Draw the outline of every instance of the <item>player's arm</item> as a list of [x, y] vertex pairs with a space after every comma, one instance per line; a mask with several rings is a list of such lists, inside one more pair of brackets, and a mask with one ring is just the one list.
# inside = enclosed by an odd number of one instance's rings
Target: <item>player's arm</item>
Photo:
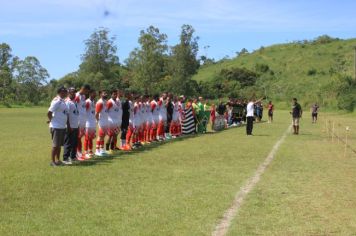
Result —
[[110, 101], [107, 101], [106, 105], [107, 107], [108, 112], [113, 106], [113, 103], [109, 100]]
[[53, 112], [49, 111], [48, 110], [47, 116], [48, 120], [47, 123], [50, 123], [52, 119], [53, 115]]
[[156, 107], [156, 105], [153, 101], [151, 104], [151, 112], [153, 112]]
[[49, 110], [48, 108], [47, 116], [48, 120], [47, 123], [50, 123], [53, 117], [53, 112], [57, 110], [59, 106], [60, 102], [59, 104], [59, 100], [53, 100], [51, 103]]
[[302, 113], [303, 113], [301, 106], [299, 104], [300, 108], [300, 117], [302, 117]]
[[90, 110], [90, 102], [86, 101], [85, 107], [87, 112]]
[[95, 116], [97, 123], [99, 120], [99, 115], [103, 108], [103, 104], [104, 103], [100, 102], [96, 104], [96, 112]]

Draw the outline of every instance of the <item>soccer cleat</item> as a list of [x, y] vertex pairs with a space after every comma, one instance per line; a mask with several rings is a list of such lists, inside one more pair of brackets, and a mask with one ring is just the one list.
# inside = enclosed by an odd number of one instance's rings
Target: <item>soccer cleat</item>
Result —
[[79, 159], [83, 157], [81, 156], [83, 156], [81, 152], [78, 151], [76, 154], [76, 158]]
[[127, 145], [124, 146], [122, 150], [127, 151], [131, 151], [132, 149], [132, 147], [131, 146], [127, 144]]
[[80, 156], [82, 157], [77, 157], [77, 160], [80, 161], [84, 161], [85, 160], [84, 156]]
[[85, 155], [84, 159], [86, 159], [86, 160], [91, 158], [90, 154], [87, 152]]
[[107, 154], [112, 155], [114, 154], [114, 151], [113, 150], [109, 150], [107, 153]]

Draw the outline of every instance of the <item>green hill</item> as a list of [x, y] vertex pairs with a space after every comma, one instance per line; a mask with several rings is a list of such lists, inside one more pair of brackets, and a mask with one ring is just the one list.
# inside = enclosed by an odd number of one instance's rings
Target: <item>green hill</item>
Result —
[[354, 46], [356, 46], [356, 39], [343, 40], [337, 39], [333, 39], [327, 36], [321, 36], [315, 40], [275, 45], [267, 47], [263, 47], [251, 53], [246, 53], [229, 60], [223, 60], [211, 65], [203, 65], [193, 79], [203, 82], [211, 81], [218, 78], [219, 74], [222, 69], [237, 68], [245, 68], [254, 71], [258, 70], [258, 65], [267, 65], [269, 69], [268, 76], [261, 74], [256, 83], [256, 88], [261, 89], [266, 93], [268, 97], [278, 101], [288, 101], [292, 97], [299, 97], [303, 105], [308, 105], [312, 102], [316, 101], [325, 106], [332, 107], [336, 107], [336, 95], [332, 88], [332, 82], [337, 77], [353, 76], [354, 50]]

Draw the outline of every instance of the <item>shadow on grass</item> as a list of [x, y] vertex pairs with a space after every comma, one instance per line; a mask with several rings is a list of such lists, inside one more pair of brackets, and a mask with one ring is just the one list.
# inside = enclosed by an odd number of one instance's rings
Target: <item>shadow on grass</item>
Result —
[[[213, 135], [223, 133], [233, 129], [240, 128], [244, 127], [246, 125], [238, 125], [240, 126], [235, 126], [219, 131], [210, 131], [203, 134], [196, 134], [184, 135], [180, 137], [173, 139], [165, 141], [159, 142], [154, 142], [148, 145], [143, 146], [140, 148], [135, 150], [129, 151], [120, 151], [115, 154], [105, 157], [95, 157], [91, 159], [83, 161], [79, 161], [75, 162], [71, 165], [69, 166], [74, 167], [86, 167], [95, 165], [99, 164], [100, 165], [104, 165], [109, 164], [114, 160], [123, 161], [121, 160], [126, 160], [126, 158], [134, 155], [138, 153], [150, 151], [163, 145], [178, 142], [184, 141], [201, 137], [202, 136], [209, 135]], [[269, 135], [265, 135], [261, 134], [262, 135], [255, 135], [258, 136], [267, 136]], [[258, 122], [261, 123], [266, 123], [264, 122]]]
[[[185, 135], [178, 138], [160, 142], [154, 142], [148, 145], [142, 146], [141, 148], [130, 151], [119, 151], [116, 153], [112, 155], [105, 157], [95, 157], [91, 159], [74, 163], [70, 166], [75, 167], [82, 167], [91, 166], [99, 164], [101, 164], [99, 165], [111, 163], [113, 160], [117, 160], [121, 161], [126, 159], [126, 157], [129, 157], [138, 153], [150, 151], [163, 145], [171, 143], [179, 142], [200, 137], [205, 134], [193, 134], [189, 135]], [[207, 132], [209, 133], [204, 133], [207, 134], [213, 134], [218, 132]]]

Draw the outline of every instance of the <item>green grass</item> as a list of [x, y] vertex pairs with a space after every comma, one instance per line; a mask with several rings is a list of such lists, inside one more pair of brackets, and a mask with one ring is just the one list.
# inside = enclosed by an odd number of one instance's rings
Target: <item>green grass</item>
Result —
[[[288, 137], [280, 149], [271, 165], [263, 176], [260, 182], [248, 197], [231, 227], [229, 235], [356, 235], [356, 159], [356, 155], [348, 151], [344, 158], [344, 147], [336, 141], [332, 143], [325, 132], [323, 120], [317, 125], [312, 125], [308, 120], [302, 120], [302, 135]], [[340, 118], [346, 123], [355, 123], [349, 115], [327, 115]], [[355, 143], [356, 139], [352, 138], [350, 143]]]
[[[257, 50], [251, 53], [211, 65], [203, 66], [193, 78], [198, 81], [209, 81], [216, 77], [222, 69], [236, 67], [246, 68], [254, 71], [256, 64], [267, 64], [274, 73], [275, 79], [269, 82], [261, 81], [258, 84], [265, 86], [268, 96], [279, 101], [288, 101], [293, 97], [303, 98], [303, 103], [309, 107], [310, 103], [317, 101], [324, 106], [336, 108], [336, 103], [334, 94], [323, 92], [323, 87], [333, 80], [333, 76], [330, 72], [331, 68], [341, 74], [353, 76], [354, 50], [356, 43], [356, 39], [350, 39], [348, 40], [340, 40], [325, 44], [309, 44], [304, 46], [293, 43], [274, 45], [266, 47], [262, 50]], [[315, 75], [308, 75], [308, 72], [313, 69], [317, 70]]]
[[[46, 122], [46, 109], [42, 108], [22, 109], [0, 109], [0, 121], [1, 127], [0, 138], [2, 145], [0, 151], [0, 235], [203, 235], [210, 235], [226, 209], [230, 206], [236, 192], [254, 172], [289, 125], [290, 119], [286, 112], [276, 111], [276, 121], [272, 124], [262, 123], [255, 126], [253, 137], [246, 137], [244, 128], [235, 128], [214, 134], [210, 134], [178, 140], [150, 147], [142, 151], [119, 155], [113, 158], [102, 158], [89, 161], [84, 164], [68, 167], [53, 168], [49, 166], [50, 137]], [[304, 119], [302, 133], [299, 137], [288, 136], [273, 164], [262, 177], [261, 181], [242, 207], [231, 229], [230, 235], [281, 234], [288, 232], [329, 234], [333, 232], [350, 233], [355, 227], [355, 214], [353, 210], [355, 206], [355, 159], [335, 155], [343, 146], [332, 147], [322, 131], [322, 125], [310, 126]]]

